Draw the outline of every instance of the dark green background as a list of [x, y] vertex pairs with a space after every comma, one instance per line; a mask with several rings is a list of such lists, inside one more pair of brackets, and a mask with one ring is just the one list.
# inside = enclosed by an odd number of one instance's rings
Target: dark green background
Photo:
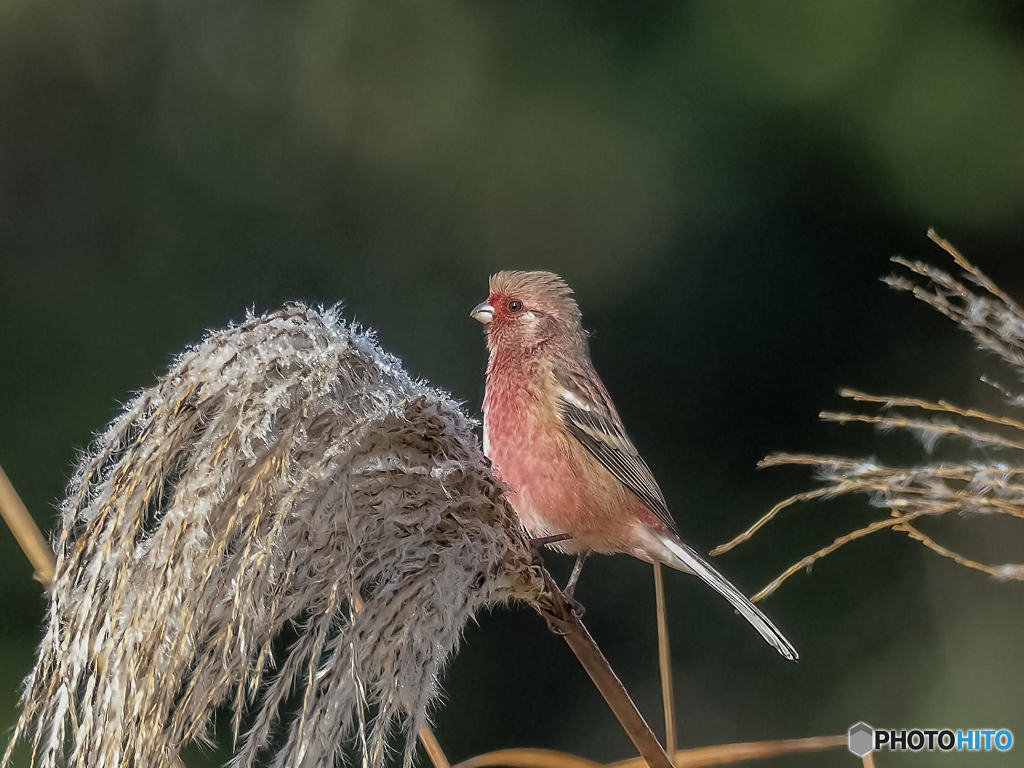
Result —
[[[914, 462], [922, 454], [908, 437], [818, 424], [817, 411], [838, 406], [839, 386], [992, 405], [978, 375], [1019, 382], [936, 313], [878, 283], [894, 253], [948, 263], [923, 234], [934, 225], [1015, 295], [1024, 296], [1024, 16], [1018, 3], [867, 0], [784, 2], [402, 2], [166, 0], [5, 0], [0, 9], [0, 461], [41, 524], [48, 527], [76, 454], [134, 390], [150, 385], [176, 352], [211, 328], [290, 300], [346, 304], [414, 373], [448, 389], [478, 413], [485, 360], [481, 330], [466, 314], [486, 293], [486, 276], [501, 267], [560, 271], [578, 291], [598, 367], [691, 542], [706, 550], [737, 533], [778, 500], [813, 483], [801, 470], [754, 471], [755, 462], [771, 450], [814, 450]], [[802, 651], [799, 665], [783, 662], [710, 592], [678, 573], [668, 577], [681, 740], [686, 746], [843, 732], [858, 719], [886, 727], [1010, 728], [1024, 740], [1024, 589], [963, 570], [892, 533], [844, 549], [790, 582], [764, 605]], [[605, 761], [631, 756], [630, 745], [562, 642], [525, 610], [501, 610], [472, 627], [446, 678], [447, 701], [436, 717], [439, 738], [453, 759], [510, 746], [550, 747]], [[660, 725], [650, 567], [623, 557], [592, 560], [578, 591], [592, 631], [654, 725]], [[800, 557], [879, 514], [856, 501], [795, 508], [718, 564], [750, 592]], [[43, 601], [11, 536], [0, 537], [0, 726], [15, 718], [15, 691], [40, 633]], [[997, 562], [1024, 559], [1017, 530], [982, 520], [948, 521], [928, 530], [976, 558]], [[1024, 744], [1006, 756], [881, 756], [879, 766], [1015, 764]], [[854, 766], [852, 755], [840, 753], [774, 761], [777, 766]]]

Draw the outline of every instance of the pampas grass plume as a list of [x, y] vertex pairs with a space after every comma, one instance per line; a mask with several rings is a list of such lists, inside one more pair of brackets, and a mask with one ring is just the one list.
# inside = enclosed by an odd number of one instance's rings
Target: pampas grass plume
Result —
[[[438, 691], [438, 675], [468, 620], [482, 608], [536, 591], [530, 549], [478, 447], [470, 421], [448, 396], [412, 379], [362, 331], [342, 321], [336, 311], [292, 306], [210, 335], [178, 358], [165, 376], [130, 402], [82, 458], [64, 501], [56, 547], [57, 563], [44, 637], [23, 695], [23, 710], [3, 764], [20, 738], [30, 740], [34, 767], [163, 768], [173, 765], [183, 744], [209, 737], [214, 709], [225, 705], [231, 710], [237, 748], [231, 766], [334, 766], [345, 744], [353, 745], [365, 766], [383, 766], [392, 730], [400, 726], [407, 736], [424, 722]], [[412, 762], [412, 739], [406, 738], [405, 764]]]

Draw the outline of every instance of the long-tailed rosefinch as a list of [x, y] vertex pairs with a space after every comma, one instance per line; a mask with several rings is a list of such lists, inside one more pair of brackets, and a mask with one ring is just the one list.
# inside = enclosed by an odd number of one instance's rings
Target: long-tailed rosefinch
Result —
[[653, 475], [630, 440], [603, 383], [593, 368], [578, 307], [566, 282], [551, 272], [500, 272], [491, 277], [489, 298], [472, 311], [471, 316], [486, 326], [489, 357], [484, 405], [484, 449], [500, 477], [511, 487], [510, 500], [526, 529], [535, 537], [570, 536], [556, 547], [569, 553], [624, 553], [698, 576], [733, 605], [772, 647], [788, 659], [798, 659], [797, 651], [768, 618], [682, 539]]

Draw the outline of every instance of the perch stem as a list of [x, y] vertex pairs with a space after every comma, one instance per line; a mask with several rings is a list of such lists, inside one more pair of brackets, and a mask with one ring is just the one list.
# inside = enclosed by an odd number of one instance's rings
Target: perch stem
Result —
[[674, 698], [670, 645], [665, 596], [663, 572], [659, 563], [653, 563], [657, 619], [659, 668], [660, 672], [665, 726], [665, 750], [670, 756], [676, 753], [676, 734]]
[[553, 602], [540, 611], [551, 626], [561, 634], [584, 668], [640, 754], [650, 768], [673, 768], [672, 762], [590, 634], [570, 605], [569, 601], [547, 571], [541, 568], [541, 574], [546, 586], [546, 592]]

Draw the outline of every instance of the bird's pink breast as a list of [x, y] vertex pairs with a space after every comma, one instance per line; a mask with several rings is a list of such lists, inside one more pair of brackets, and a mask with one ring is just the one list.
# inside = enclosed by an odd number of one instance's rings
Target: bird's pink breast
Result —
[[525, 528], [535, 537], [568, 533], [574, 538], [559, 547], [567, 551], [587, 550], [602, 552], [631, 551], [632, 531], [637, 522], [633, 507], [637, 501], [601, 467], [597, 473], [582, 463], [589, 459], [585, 452], [564, 429], [550, 401], [545, 395], [543, 378], [539, 376], [501, 376], [491, 373], [484, 406], [486, 451], [498, 474], [514, 491], [509, 497]]

